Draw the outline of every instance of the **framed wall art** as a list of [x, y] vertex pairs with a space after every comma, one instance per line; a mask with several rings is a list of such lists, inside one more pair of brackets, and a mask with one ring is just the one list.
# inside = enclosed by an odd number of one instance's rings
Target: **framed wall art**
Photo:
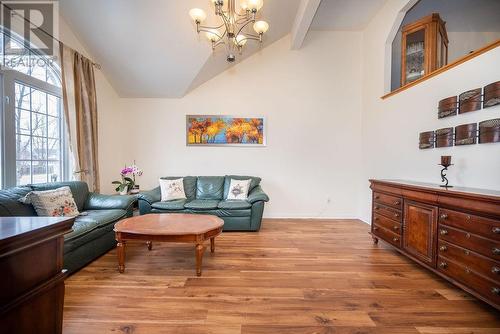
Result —
[[467, 91], [459, 95], [459, 114], [480, 110], [482, 106], [482, 89], [480, 88]]
[[477, 123], [469, 123], [471, 124], [466, 124], [460, 125], [455, 127], [455, 146], [467, 145], [476, 144], [477, 138]]
[[484, 87], [484, 97], [483, 108], [487, 108], [496, 105], [500, 104], [500, 81], [499, 81], [492, 83]]
[[264, 117], [247, 117], [216, 115], [186, 115], [186, 142], [188, 146], [266, 146], [266, 122]]
[[438, 117], [439, 119], [443, 118], [457, 115], [458, 107], [458, 100], [457, 96], [453, 96], [453, 97], [446, 98], [439, 101], [438, 108]]
[[445, 147], [449, 147], [453, 146], [454, 142], [454, 128], [450, 127], [451, 128], [445, 128], [439, 129], [435, 131], [436, 140], [435, 147], [438, 148]]

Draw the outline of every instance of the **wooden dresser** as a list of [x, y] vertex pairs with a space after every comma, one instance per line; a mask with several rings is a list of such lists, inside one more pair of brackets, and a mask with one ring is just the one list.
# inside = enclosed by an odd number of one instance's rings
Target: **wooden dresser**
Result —
[[406, 181], [393, 180], [370, 180], [372, 192], [372, 222], [371, 233], [375, 244], [381, 239], [395, 247], [398, 251], [468, 292], [500, 310], [500, 191], [463, 188], [442, 188], [437, 185]]
[[75, 218], [23, 217], [0, 217], [0, 333], [27, 333], [46, 334], [62, 333], [62, 318], [64, 295], [64, 279], [66, 275], [63, 269], [63, 235], [71, 230]]

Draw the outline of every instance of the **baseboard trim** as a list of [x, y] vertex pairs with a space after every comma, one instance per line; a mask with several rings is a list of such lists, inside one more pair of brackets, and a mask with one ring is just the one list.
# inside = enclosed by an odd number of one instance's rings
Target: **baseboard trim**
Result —
[[316, 221], [333, 221], [331, 222], [338, 221], [358, 221], [363, 223], [368, 224], [368, 223], [359, 218], [345, 217], [347, 218], [341, 217], [266, 217], [262, 219], [265, 221], [302, 221], [306, 220], [311, 221], [311, 220]]

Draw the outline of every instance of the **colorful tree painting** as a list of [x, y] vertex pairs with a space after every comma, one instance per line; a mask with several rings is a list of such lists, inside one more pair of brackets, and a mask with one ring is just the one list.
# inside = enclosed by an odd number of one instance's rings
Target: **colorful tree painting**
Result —
[[226, 116], [203, 116], [193, 115], [187, 117], [187, 145], [223, 145], [228, 144], [251, 145], [264, 145], [264, 118], [237, 118]]

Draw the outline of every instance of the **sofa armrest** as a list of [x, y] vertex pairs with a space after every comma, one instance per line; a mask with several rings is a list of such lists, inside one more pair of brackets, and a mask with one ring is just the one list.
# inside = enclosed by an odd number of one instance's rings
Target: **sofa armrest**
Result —
[[105, 195], [94, 193], [89, 193], [89, 195], [84, 206], [86, 210], [96, 210], [117, 209], [130, 210], [130, 209], [137, 199], [135, 196], [123, 195]]
[[248, 196], [247, 201], [253, 204], [254, 203], [260, 201], [268, 202], [269, 200], [269, 198], [267, 194], [262, 190], [261, 186], [257, 186], [250, 192]]
[[158, 187], [151, 190], [147, 191], [140, 192], [137, 196], [138, 199], [140, 203], [140, 201], [144, 201], [151, 205], [152, 204], [161, 200], [161, 194], [160, 187]]

